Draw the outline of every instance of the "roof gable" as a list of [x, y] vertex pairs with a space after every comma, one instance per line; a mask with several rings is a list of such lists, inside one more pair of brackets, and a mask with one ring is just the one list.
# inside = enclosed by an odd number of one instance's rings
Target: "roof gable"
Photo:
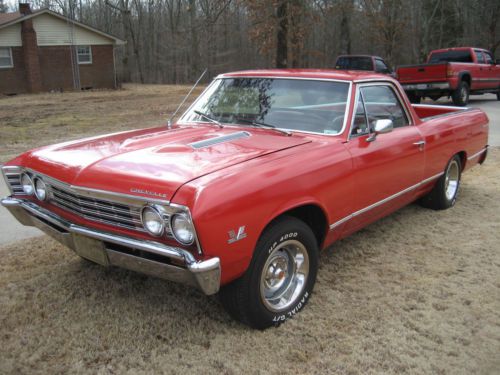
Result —
[[64, 22], [69, 25], [73, 25], [81, 28], [88, 32], [94, 33], [98, 35], [111, 41], [113, 44], [122, 45], [126, 43], [125, 41], [116, 37], [112, 35], [99, 30], [95, 28], [71, 19], [60, 14], [45, 8], [26, 15], [22, 15], [18, 12], [10, 13], [0, 14], [0, 30], [2, 29], [21, 22], [25, 20], [36, 18], [42, 15], [50, 16], [54, 18]]

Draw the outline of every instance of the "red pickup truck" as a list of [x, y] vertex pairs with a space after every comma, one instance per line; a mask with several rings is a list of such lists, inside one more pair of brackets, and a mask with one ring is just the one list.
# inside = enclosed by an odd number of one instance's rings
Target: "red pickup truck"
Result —
[[426, 64], [402, 66], [397, 68], [397, 78], [402, 85], [412, 103], [419, 103], [422, 98], [427, 97], [436, 100], [443, 96], [451, 97], [455, 105], [464, 106], [468, 104], [470, 94], [495, 93], [500, 101], [500, 60], [495, 61], [491, 52], [479, 48], [462, 47], [436, 50], [430, 53]]
[[117, 266], [194, 286], [206, 294], [220, 293], [221, 301], [232, 316], [256, 328], [277, 325], [298, 313], [311, 297], [318, 270], [318, 251], [417, 199], [426, 207], [445, 210], [455, 204], [463, 172], [485, 160], [487, 154], [488, 118], [481, 110], [410, 104], [397, 81], [389, 76], [365, 72], [306, 70], [256, 70], [219, 75], [174, 126], [135, 130], [69, 142], [28, 151], [7, 163], [2, 167], [11, 195], [0, 202], [23, 224], [38, 227], [85, 258], [105, 266]]

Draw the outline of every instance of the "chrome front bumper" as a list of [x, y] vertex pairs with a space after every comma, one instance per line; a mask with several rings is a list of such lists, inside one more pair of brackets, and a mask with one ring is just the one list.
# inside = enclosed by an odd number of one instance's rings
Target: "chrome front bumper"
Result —
[[58, 241], [75, 251], [78, 255], [104, 266], [117, 266], [161, 278], [194, 286], [207, 295], [218, 293], [220, 285], [220, 258], [212, 258], [205, 261], [196, 261], [192, 254], [185, 250], [152, 241], [140, 240], [96, 230], [74, 224], [30, 201], [7, 196], [0, 203], [9, 210], [21, 224], [28, 226], [35, 226]]

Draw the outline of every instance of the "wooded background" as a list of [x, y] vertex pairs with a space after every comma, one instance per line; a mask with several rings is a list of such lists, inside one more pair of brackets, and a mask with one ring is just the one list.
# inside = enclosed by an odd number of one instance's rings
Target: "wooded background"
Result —
[[[285, 67], [316, 68], [332, 68], [337, 55], [345, 53], [380, 55], [392, 66], [423, 62], [431, 49], [460, 46], [482, 47], [492, 50], [497, 57], [500, 44], [500, 0], [102, 0], [29, 0], [33, 10], [45, 7], [124, 39], [128, 43], [117, 50], [117, 64], [123, 82], [162, 83], [180, 83], [193, 82], [206, 67], [209, 73], [206, 80], [222, 72], [253, 68]], [[17, 5], [8, 1], [0, 0], [0, 11], [16, 11]]]

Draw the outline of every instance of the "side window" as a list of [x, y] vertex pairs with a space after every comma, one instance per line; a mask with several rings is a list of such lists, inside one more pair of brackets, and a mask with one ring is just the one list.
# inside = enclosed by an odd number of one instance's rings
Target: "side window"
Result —
[[402, 105], [397, 96], [391, 87], [386, 85], [382, 85], [378, 86], [370, 86], [362, 87], [361, 90], [364, 100], [365, 108], [370, 128], [373, 129], [374, 122], [379, 119], [389, 119], [393, 121], [394, 128], [397, 128], [409, 125], [409, 122]]
[[353, 124], [351, 130], [351, 136], [356, 136], [366, 134], [368, 134], [368, 127], [365, 109], [363, 98], [361, 92], [359, 92], [357, 108], [354, 117]]
[[78, 46], [77, 49], [77, 56], [78, 64], [92, 64], [92, 56], [91, 47], [89, 46]]
[[6, 48], [2, 47], [0, 49], [0, 68], [9, 68], [13, 67], [13, 61], [11, 48], [7, 47]]
[[475, 53], [477, 58], [477, 62], [481, 64], [484, 64], [485, 62], [484, 55], [483, 57], [482, 51], [475, 50]]
[[492, 55], [488, 52], [483, 52], [483, 53], [485, 57], [486, 64], [493, 64], [494, 61]]
[[381, 60], [379, 59], [375, 59], [375, 68], [376, 72], [381, 72], [386, 73], [390, 71], [390, 70], [386, 64]]

